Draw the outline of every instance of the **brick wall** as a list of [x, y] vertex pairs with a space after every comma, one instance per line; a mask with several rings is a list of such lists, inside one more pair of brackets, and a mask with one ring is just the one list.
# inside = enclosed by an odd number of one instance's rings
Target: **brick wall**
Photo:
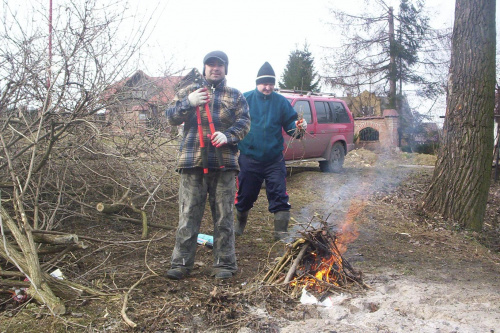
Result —
[[[355, 130], [354, 134], [358, 139], [356, 143], [356, 147], [361, 147], [369, 149], [393, 149], [398, 147], [398, 137], [399, 115], [394, 109], [387, 109], [383, 111], [383, 116], [375, 117], [356, 117], [354, 123]], [[359, 136], [360, 131], [366, 128], [371, 128], [379, 132], [379, 141], [360, 141]]]

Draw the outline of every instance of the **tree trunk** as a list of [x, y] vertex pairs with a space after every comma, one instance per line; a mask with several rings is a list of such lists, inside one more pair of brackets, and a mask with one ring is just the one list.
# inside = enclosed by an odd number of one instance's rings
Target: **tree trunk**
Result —
[[456, 0], [455, 20], [452, 41], [452, 53], [447, 96], [447, 105], [442, 146], [437, 161], [432, 183], [424, 198], [422, 208], [427, 212], [440, 214], [443, 218], [457, 221], [465, 228], [480, 231], [483, 225], [491, 175], [493, 143], [495, 76], [495, 44], [496, 40], [495, 21], [495, 0]]
[[47, 282], [51, 277], [42, 273], [34, 245], [27, 237], [23, 235], [10, 215], [6, 212], [4, 208], [0, 206], [0, 210], [3, 226], [6, 226], [12, 233], [15, 238], [17, 244], [21, 248], [22, 252], [17, 251], [13, 246], [0, 237], [0, 256], [17, 266], [30, 280], [31, 286], [28, 290], [28, 294], [35, 298], [39, 302], [46, 305], [55, 314], [62, 314], [66, 311], [64, 303], [54, 294]]

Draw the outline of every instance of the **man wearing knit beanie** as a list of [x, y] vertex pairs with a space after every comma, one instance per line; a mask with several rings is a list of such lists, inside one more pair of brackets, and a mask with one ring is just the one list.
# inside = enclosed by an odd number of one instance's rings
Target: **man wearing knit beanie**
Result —
[[274, 85], [275, 85], [275, 74], [273, 69], [269, 63], [265, 62], [259, 70], [257, 75], [256, 84], [256, 85], [268, 83]]
[[[184, 122], [184, 132], [180, 146], [177, 165], [180, 180], [178, 193], [179, 219], [171, 262], [171, 267], [166, 273], [167, 277], [174, 280], [184, 279], [194, 267], [198, 235], [205, 210], [205, 203], [208, 199], [213, 221], [213, 274], [216, 279], [230, 279], [237, 270], [234, 231], [234, 213], [233, 208], [235, 193], [235, 178], [240, 168], [237, 161], [238, 151], [237, 144], [248, 132], [250, 128], [248, 105], [242, 93], [237, 89], [227, 86], [226, 77], [228, 66], [228, 57], [223, 51], [213, 51], [206, 54], [203, 60], [203, 78], [197, 71], [186, 77], [187, 85], [184, 89], [179, 89], [169, 107], [165, 112], [170, 126], [177, 126]], [[218, 153], [222, 156], [224, 168], [220, 167]], [[213, 117], [209, 121], [208, 113]]]
[[306, 129], [307, 125], [305, 120], [298, 120], [298, 115], [287, 99], [273, 90], [276, 81], [274, 69], [266, 61], [259, 70], [256, 79], [256, 89], [243, 94], [249, 105], [251, 124], [250, 131], [243, 140], [238, 143], [240, 171], [238, 175], [238, 190], [236, 200], [236, 210], [235, 235], [242, 235], [247, 222], [249, 211], [258, 197], [263, 181], [265, 180], [269, 211], [274, 214], [274, 238], [277, 240], [285, 238], [287, 234], [291, 207], [286, 189], [286, 168], [283, 154], [284, 140], [282, 134], [282, 128], [290, 136], [295, 135], [297, 128]]

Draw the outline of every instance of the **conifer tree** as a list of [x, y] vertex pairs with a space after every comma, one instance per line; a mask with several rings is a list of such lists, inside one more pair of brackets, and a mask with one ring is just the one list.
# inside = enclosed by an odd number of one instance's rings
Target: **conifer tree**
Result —
[[424, 0], [400, 0], [399, 10], [395, 13], [392, 7], [388, 6], [384, 0], [375, 0], [380, 12], [373, 11], [367, 14], [356, 15], [334, 10], [331, 11], [335, 19], [335, 26], [340, 26], [344, 39], [340, 46], [331, 49], [332, 53], [326, 59], [326, 69], [325, 81], [333, 87], [344, 89], [348, 93], [354, 93], [366, 89], [378, 95], [387, 95], [390, 108], [400, 109], [400, 102], [403, 97], [403, 84], [411, 84], [416, 86], [420, 95], [430, 98], [443, 94], [449, 57], [449, 31], [440, 31], [432, 29], [429, 25], [429, 19], [424, 12]]
[[307, 42], [304, 46], [303, 50], [296, 49], [290, 53], [288, 62], [278, 86], [282, 89], [289, 89], [318, 92], [320, 87], [318, 75], [314, 68], [314, 59], [311, 53], [308, 49], [308, 45]]

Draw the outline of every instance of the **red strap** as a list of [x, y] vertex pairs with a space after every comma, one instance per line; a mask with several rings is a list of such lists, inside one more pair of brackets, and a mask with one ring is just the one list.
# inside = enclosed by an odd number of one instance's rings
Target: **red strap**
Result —
[[205, 148], [205, 144], [204, 141], [202, 124], [201, 119], [201, 115], [199, 106], [197, 106], [196, 109], [197, 116], [198, 130], [199, 137], [200, 143], [200, 150], [202, 155], [202, 159], [203, 169], [204, 174], [208, 174], [208, 157], [204, 156], [207, 152]]
[[210, 110], [209, 109], [208, 103], [205, 104], [205, 109], [207, 116], [211, 133], [212, 135], [216, 132], [215, 131], [214, 125]]

